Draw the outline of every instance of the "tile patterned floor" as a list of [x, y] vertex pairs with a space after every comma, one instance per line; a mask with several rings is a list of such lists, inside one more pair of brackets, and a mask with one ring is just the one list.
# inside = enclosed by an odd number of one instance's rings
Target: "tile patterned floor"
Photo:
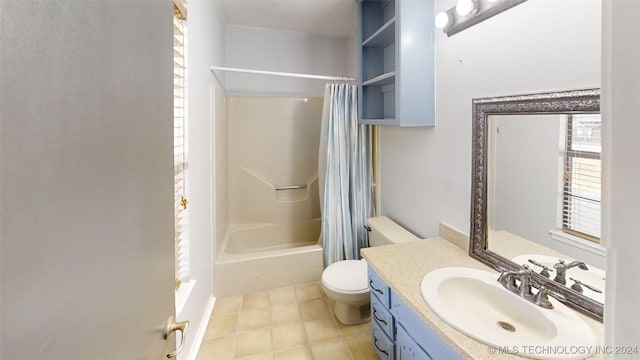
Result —
[[374, 360], [378, 358], [370, 342], [370, 323], [352, 326], [344, 326], [335, 318], [330, 310], [333, 304], [324, 294], [319, 283], [311, 283], [295, 286], [275, 289], [267, 292], [247, 294], [217, 299], [197, 360], [304, 360], [308, 359], [323, 360]]

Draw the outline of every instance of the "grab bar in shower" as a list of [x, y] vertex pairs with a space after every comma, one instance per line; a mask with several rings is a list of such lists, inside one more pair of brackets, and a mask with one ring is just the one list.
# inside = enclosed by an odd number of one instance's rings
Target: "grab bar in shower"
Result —
[[291, 186], [287, 186], [277, 187], [276, 186], [275, 191], [286, 190], [300, 189], [307, 188], [307, 185], [289, 185]]

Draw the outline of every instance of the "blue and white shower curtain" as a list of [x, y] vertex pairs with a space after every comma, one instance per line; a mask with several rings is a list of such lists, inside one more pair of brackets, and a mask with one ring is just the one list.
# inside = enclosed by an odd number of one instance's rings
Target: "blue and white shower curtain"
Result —
[[326, 84], [323, 110], [319, 157], [319, 173], [320, 199], [322, 214], [322, 222], [321, 229], [325, 267], [339, 260], [359, 259], [359, 249], [368, 246], [368, 233], [365, 227], [367, 219], [373, 214], [372, 200], [372, 180], [370, 130], [368, 126], [358, 124], [357, 115], [357, 86], [344, 83]]

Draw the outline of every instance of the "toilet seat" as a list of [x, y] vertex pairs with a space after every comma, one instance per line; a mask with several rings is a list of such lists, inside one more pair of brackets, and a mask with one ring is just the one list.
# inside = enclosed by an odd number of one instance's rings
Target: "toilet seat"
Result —
[[322, 274], [321, 280], [324, 286], [330, 290], [338, 293], [349, 294], [362, 294], [369, 291], [367, 280], [367, 263], [362, 260], [344, 260], [332, 264], [327, 267]]

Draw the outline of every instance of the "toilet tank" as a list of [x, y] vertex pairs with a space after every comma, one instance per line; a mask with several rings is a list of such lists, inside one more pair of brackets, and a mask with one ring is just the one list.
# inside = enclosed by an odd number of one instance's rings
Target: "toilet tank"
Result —
[[369, 218], [367, 222], [371, 230], [369, 233], [369, 246], [371, 247], [406, 242], [420, 239], [390, 219], [384, 216], [378, 216], [380, 217]]

